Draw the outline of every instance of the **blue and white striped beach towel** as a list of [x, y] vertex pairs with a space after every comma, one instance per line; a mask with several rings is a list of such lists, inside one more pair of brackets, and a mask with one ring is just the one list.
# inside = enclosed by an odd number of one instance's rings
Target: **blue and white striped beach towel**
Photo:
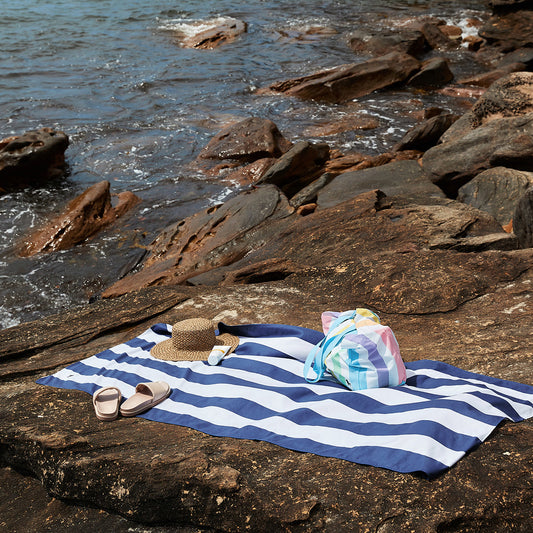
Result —
[[91, 394], [102, 386], [118, 386], [126, 398], [133, 394], [137, 382], [164, 380], [170, 384], [173, 393], [167, 400], [141, 415], [147, 419], [190, 427], [210, 435], [267, 441], [294, 450], [343, 459], [357, 463], [382, 467], [400, 472], [422, 472], [430, 476], [436, 475], [453, 465], [469, 451], [484, 441], [502, 420], [507, 419], [517, 422], [533, 416], [533, 387], [468, 372], [441, 362], [424, 360], [406, 364], [408, 381], [400, 387], [350, 391], [334, 380], [310, 384], [303, 377], [304, 360], [312, 348], [324, 335], [314, 330], [284, 325], [262, 324], [227, 326], [221, 323], [218, 330], [240, 336], [239, 347], [216, 367], [203, 362], [169, 362], [150, 357], [151, 346], [171, 337], [171, 325], [157, 324], [136, 338], [72, 365], [50, 376], [40, 379], [38, 383], [61, 388], [82, 390]]

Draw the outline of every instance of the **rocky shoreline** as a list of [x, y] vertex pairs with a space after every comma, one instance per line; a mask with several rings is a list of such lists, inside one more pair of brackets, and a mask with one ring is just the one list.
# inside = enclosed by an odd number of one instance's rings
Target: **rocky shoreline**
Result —
[[[488, 440], [435, 480], [287, 450], [268, 443], [214, 437], [186, 428], [130, 418], [107, 424], [96, 420], [88, 394], [36, 385], [34, 380], [135, 336], [157, 321], [169, 323], [196, 316], [232, 323], [285, 323], [319, 329], [321, 311], [371, 307], [395, 331], [404, 360], [435, 359], [475, 372], [533, 385], [533, 302], [533, 138], [532, 7], [529, 1], [493, 0], [493, 17], [471, 41], [472, 53], [486, 59], [487, 74], [469, 82], [489, 87], [462, 118], [434, 109], [385, 155], [339, 154], [324, 143], [286, 140], [273, 122], [253, 116], [221, 131], [199, 155], [196, 165], [204, 171], [243, 184], [246, 189], [226, 202], [171, 225], [152, 242], [141, 262], [104, 291], [103, 298], [83, 308], [0, 331], [0, 464], [1, 480], [0, 527], [8, 531], [103, 531], [350, 531], [530, 531], [533, 525], [531, 517], [533, 421], [501, 425]], [[302, 98], [322, 96], [329, 102], [355, 97], [352, 86], [390, 80], [389, 91], [422, 75], [433, 89], [449, 84], [445, 58], [426, 58], [429, 46], [440, 53], [455, 45], [454, 32], [435, 21], [420, 21], [419, 27], [380, 36], [353, 35], [352, 46], [365, 47], [378, 57], [365, 63], [278, 84], [267, 89]], [[55, 242], [70, 232], [72, 246], [113, 222], [138, 199], [128, 196], [112, 207], [107, 183], [102, 183], [28, 241], [45, 244], [22, 253], [46, 253], [58, 249]], [[32, 132], [27, 140], [11, 139], [0, 142], [0, 188], [19, 187], [13, 157], [38, 153], [39, 141]], [[65, 140], [58, 153], [42, 160], [38, 181], [57, 175]]]

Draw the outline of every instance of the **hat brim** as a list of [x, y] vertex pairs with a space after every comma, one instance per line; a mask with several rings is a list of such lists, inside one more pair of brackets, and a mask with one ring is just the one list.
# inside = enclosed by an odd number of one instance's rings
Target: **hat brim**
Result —
[[[171, 339], [168, 339], [157, 344], [151, 349], [150, 354], [154, 357], [158, 359], [170, 361], [207, 361], [207, 360], [212, 350], [203, 351], [176, 350]], [[233, 352], [239, 344], [239, 338], [228, 333], [223, 333], [216, 337], [216, 345], [230, 346], [231, 348], [228, 353]]]

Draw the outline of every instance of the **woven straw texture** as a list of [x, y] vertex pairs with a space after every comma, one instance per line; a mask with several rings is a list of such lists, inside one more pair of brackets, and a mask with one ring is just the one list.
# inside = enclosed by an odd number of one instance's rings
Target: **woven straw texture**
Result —
[[201, 318], [193, 318], [180, 321], [172, 326], [172, 338], [155, 345], [150, 352], [153, 357], [164, 360], [173, 361], [203, 361], [207, 360], [210, 353], [215, 345], [231, 346], [230, 352], [234, 350], [239, 344], [239, 338], [227, 333], [217, 336], [215, 334], [213, 323], [209, 320]]

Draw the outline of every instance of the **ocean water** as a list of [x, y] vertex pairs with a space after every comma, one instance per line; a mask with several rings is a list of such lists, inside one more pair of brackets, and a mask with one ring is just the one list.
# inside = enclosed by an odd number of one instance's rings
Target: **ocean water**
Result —
[[[236, 184], [200, 174], [191, 164], [210, 138], [226, 124], [254, 115], [272, 119], [289, 140], [319, 140], [346, 153], [356, 151], [371, 154], [387, 151], [418, 119], [417, 112], [434, 105], [462, 113], [466, 102], [439, 94], [405, 90], [379, 92], [345, 105], [325, 105], [277, 96], [258, 96], [255, 90], [278, 81], [341, 64], [365, 60], [347, 46], [349, 32], [358, 29], [377, 29], [403, 25], [415, 16], [434, 15], [474, 33], [466, 24], [469, 16], [485, 20], [489, 14], [483, 0], [437, 1], [398, 0], [326, 1], [249, 0], [245, 2], [213, 1], [113, 0], [0, 0], [0, 73], [0, 138], [48, 125], [68, 133], [71, 142], [67, 152], [68, 176], [44, 187], [0, 196], [0, 329], [87, 303], [139, 258], [146, 246], [164, 226], [239, 192]], [[16, 255], [16, 245], [22, 238], [89, 186], [104, 179], [111, 181], [112, 192], [134, 191], [143, 202], [115, 226], [72, 250], [22, 259]], [[246, 21], [249, 30], [234, 42], [212, 50], [192, 50], [180, 46], [180, 36], [210, 25], [226, 16]], [[352, 131], [318, 138], [312, 128], [354, 116], [376, 119], [376, 129]], [[452, 68], [458, 75], [473, 68], [470, 54], [464, 49], [453, 53]], [[322, 28], [321, 34], [307, 33], [312, 26]]]

